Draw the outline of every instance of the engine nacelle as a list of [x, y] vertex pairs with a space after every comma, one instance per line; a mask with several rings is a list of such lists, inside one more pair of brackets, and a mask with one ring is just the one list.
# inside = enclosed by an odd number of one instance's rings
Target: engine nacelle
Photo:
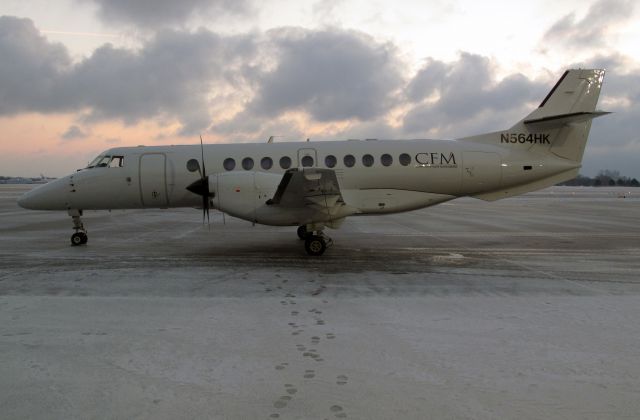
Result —
[[297, 214], [301, 211], [297, 209], [278, 209], [265, 203], [273, 197], [282, 178], [282, 174], [272, 174], [260, 172], [246, 171], [244, 172], [233, 172], [213, 174], [208, 176], [209, 186], [209, 191], [215, 194], [213, 200], [213, 206], [218, 209], [235, 217], [254, 222], [272, 225], [295, 225], [299, 218]]

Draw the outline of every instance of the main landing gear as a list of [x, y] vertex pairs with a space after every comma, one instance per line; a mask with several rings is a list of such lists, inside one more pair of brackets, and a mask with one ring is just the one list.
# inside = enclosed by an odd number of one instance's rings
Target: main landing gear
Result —
[[327, 236], [323, 234], [322, 230], [318, 230], [314, 233], [312, 230], [308, 230], [306, 225], [301, 225], [297, 230], [297, 234], [300, 239], [305, 241], [305, 249], [308, 255], [313, 256], [321, 256], [329, 246], [331, 246], [333, 243], [332, 239]]
[[77, 210], [73, 209], [68, 211], [68, 213], [72, 218], [74, 226], [75, 233], [71, 237], [71, 245], [74, 246], [85, 245], [88, 241], [88, 236], [81, 219], [82, 214], [82, 210]]

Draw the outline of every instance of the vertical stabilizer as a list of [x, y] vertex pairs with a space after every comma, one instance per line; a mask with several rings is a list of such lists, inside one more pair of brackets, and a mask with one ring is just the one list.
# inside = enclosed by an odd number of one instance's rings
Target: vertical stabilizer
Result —
[[562, 158], [577, 162], [581, 162], [591, 126], [591, 120], [607, 113], [595, 111], [601, 88], [605, 70], [597, 69], [568, 69], [541, 103], [539, 107], [509, 130], [527, 133], [548, 133], [550, 141], [548, 146], [548, 152]]
[[608, 113], [595, 110], [599, 96], [605, 71], [601, 69], [571, 69], [566, 71], [536, 109], [523, 119], [507, 130], [465, 138], [461, 140], [492, 144], [511, 149], [545, 154], [546, 153], [580, 164], [583, 155], [591, 125], [592, 119]]

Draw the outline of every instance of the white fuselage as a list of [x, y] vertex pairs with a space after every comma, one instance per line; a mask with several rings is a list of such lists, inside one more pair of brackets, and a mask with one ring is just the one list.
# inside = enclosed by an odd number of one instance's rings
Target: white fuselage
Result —
[[[189, 160], [201, 161], [203, 152], [206, 173], [217, 192], [211, 200], [213, 207], [237, 217], [259, 223], [277, 225], [299, 225], [307, 222], [304, 209], [272, 209], [265, 204], [274, 194], [286, 168], [329, 168], [335, 171], [345, 206], [335, 218], [356, 214], [377, 214], [399, 212], [421, 208], [462, 196], [483, 194], [533, 182], [580, 166], [549, 155], [516, 150], [495, 145], [465, 141], [421, 140], [350, 140], [346, 141], [205, 145], [202, 153], [200, 145], [194, 145], [115, 148], [104, 152], [101, 156], [122, 157], [118, 165], [83, 169], [45, 185], [24, 196], [20, 204], [25, 207], [52, 210], [80, 210], [191, 207], [201, 207], [203, 198], [185, 189], [202, 175], [197, 171], [191, 171], [186, 167]], [[290, 167], [279, 163], [288, 158]], [[231, 170], [230, 159], [236, 164]], [[500, 141], [496, 133], [496, 145]]]

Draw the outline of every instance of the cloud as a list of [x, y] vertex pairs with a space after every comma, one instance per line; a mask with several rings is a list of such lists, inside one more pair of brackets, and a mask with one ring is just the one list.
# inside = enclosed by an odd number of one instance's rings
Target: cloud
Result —
[[122, 23], [139, 25], [143, 27], [154, 28], [176, 24], [183, 24], [195, 15], [205, 15], [211, 18], [233, 15], [240, 15], [248, 13], [251, 9], [250, 0], [134, 0], [76, 0], [93, 3], [98, 7], [97, 12], [99, 19], [109, 23]]
[[335, 28], [315, 31], [296, 28], [285, 28], [267, 33], [275, 55], [276, 64], [273, 69], [253, 74], [256, 94], [246, 107], [246, 112], [238, 118], [272, 118], [290, 111], [305, 112], [315, 121], [324, 122], [354, 119], [366, 121], [384, 114], [397, 102], [396, 94], [403, 84], [399, 60], [394, 46], [377, 42], [366, 34], [355, 31], [347, 31]]
[[72, 125], [61, 135], [62, 139], [67, 140], [72, 140], [81, 138], [85, 138], [87, 135], [80, 127], [76, 125]]
[[545, 49], [547, 45], [554, 45], [559, 44], [576, 47], [582, 47], [589, 50], [595, 46], [600, 46], [605, 45], [608, 35], [615, 29], [616, 24], [624, 22], [629, 19], [632, 14], [634, 6], [633, 2], [629, 0], [599, 0], [590, 6], [587, 13], [581, 20], [577, 20], [575, 13], [571, 13], [562, 17], [547, 30], [543, 37], [542, 42]]
[[51, 43], [41, 36], [30, 20], [3, 16], [0, 20], [0, 90], [0, 115], [12, 115], [23, 112], [86, 112], [85, 120], [89, 122], [110, 119], [118, 119], [131, 124], [146, 118], [161, 118], [171, 122], [177, 119], [182, 125], [181, 134], [192, 134], [206, 128], [211, 122], [209, 107], [213, 90], [236, 83], [240, 69], [255, 53], [253, 39], [249, 36], [236, 36], [224, 37], [203, 29], [193, 32], [165, 30], [159, 32], [138, 50], [117, 48], [107, 44], [94, 51], [92, 55], [74, 64], [64, 46]]
[[158, 116], [170, 119], [176, 116], [183, 126], [183, 134], [192, 134], [207, 127], [211, 121], [209, 110], [209, 94], [217, 84], [224, 84], [234, 79], [233, 75], [243, 63], [242, 57], [253, 56], [253, 45], [251, 39], [244, 37], [222, 37], [204, 29], [193, 33], [167, 30], [160, 32], [139, 51], [131, 51], [106, 45], [95, 51], [92, 56], [80, 62], [66, 80], [62, 88], [64, 92], [73, 95], [73, 101], [90, 108], [89, 119], [102, 119], [119, 118], [129, 123]]
[[[106, 44], [79, 61], [73, 61], [66, 47], [43, 38], [31, 20], [4, 16], [0, 21], [0, 116], [5, 117], [31, 112], [75, 114], [76, 123], [61, 134], [63, 139], [82, 138], [94, 122], [116, 120], [129, 124], [150, 120], [167, 128], [157, 136], [191, 135], [211, 129], [212, 133], [244, 140], [260, 140], [272, 135], [283, 135], [289, 139], [311, 137], [315, 139], [342, 138], [457, 137], [505, 128], [524, 116], [536, 106], [553, 84], [553, 80], [536, 80], [514, 72], [496, 80], [495, 74], [502, 73], [498, 62], [484, 56], [462, 52], [457, 60], [443, 61], [429, 58], [412, 78], [406, 79], [403, 63], [394, 45], [380, 42], [361, 32], [330, 28], [314, 30], [283, 28], [267, 32], [227, 36], [203, 29], [192, 31], [166, 29], [158, 31], [136, 49], [119, 48]], [[636, 58], [613, 54], [593, 56], [575, 67], [606, 67], [608, 71], [599, 106], [616, 114], [594, 121], [591, 139], [585, 157], [585, 172], [593, 174], [602, 168], [620, 169], [623, 174], [637, 174], [632, 157], [640, 148], [640, 74]], [[558, 78], [563, 71], [553, 71]]]
[[31, 20], [8, 16], [0, 16], [0, 115], [10, 115], [30, 110], [51, 111], [57, 110], [60, 105], [53, 96], [53, 92], [59, 81], [71, 64], [71, 60], [67, 50], [63, 45], [49, 42], [38, 31]]
[[[421, 68], [407, 86], [406, 95], [411, 102], [418, 102], [406, 114], [403, 120], [403, 126], [405, 133], [422, 136], [426, 133], [434, 135], [447, 133], [448, 136], [467, 134], [500, 127], [490, 127], [494, 124], [508, 124], [514, 122], [511, 119], [525, 116], [519, 114], [525, 112], [526, 106], [531, 102], [542, 98], [548, 88], [546, 84], [533, 81], [520, 74], [512, 74], [499, 81], [494, 80], [495, 66], [488, 57], [462, 52], [458, 60], [447, 63], [431, 59]], [[428, 99], [432, 95], [436, 99]]]

